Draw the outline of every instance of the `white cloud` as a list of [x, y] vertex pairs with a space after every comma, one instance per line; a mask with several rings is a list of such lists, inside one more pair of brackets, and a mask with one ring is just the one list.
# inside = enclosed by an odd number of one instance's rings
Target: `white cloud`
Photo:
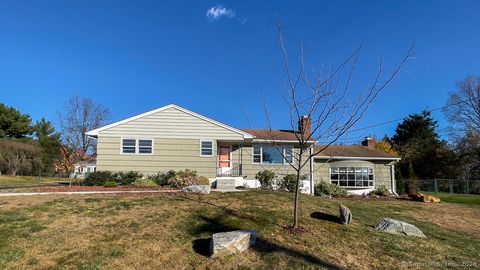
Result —
[[235, 10], [225, 8], [225, 7], [221, 5], [216, 5], [218, 6], [213, 6], [207, 11], [206, 16], [209, 20], [214, 21], [218, 20], [222, 17], [233, 18], [235, 17]]

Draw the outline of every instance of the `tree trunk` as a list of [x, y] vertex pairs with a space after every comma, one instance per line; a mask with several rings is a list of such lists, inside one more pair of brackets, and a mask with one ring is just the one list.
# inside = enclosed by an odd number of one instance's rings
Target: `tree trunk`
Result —
[[292, 227], [295, 228], [299, 227], [298, 226], [298, 208], [299, 192], [300, 172], [299, 170], [297, 173], [296, 185], [295, 189], [294, 204], [294, 222]]
[[295, 191], [294, 202], [294, 222], [292, 227], [295, 228], [299, 227], [298, 226], [298, 213], [299, 201], [299, 197], [300, 189], [299, 191], [300, 182], [302, 158], [303, 153], [302, 149], [300, 149], [298, 161], [298, 165], [297, 170]]

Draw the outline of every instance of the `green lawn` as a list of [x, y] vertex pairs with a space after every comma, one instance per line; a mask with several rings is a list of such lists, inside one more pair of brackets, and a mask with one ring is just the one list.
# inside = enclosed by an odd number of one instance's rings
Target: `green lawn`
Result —
[[475, 207], [480, 207], [480, 195], [465, 195], [459, 194], [441, 193], [425, 192], [435, 196], [439, 197], [442, 201], [452, 203], [458, 203], [467, 205]]
[[[301, 225], [308, 231], [302, 235], [292, 235], [283, 228], [291, 222], [292, 194], [264, 191], [250, 191], [234, 193], [217, 193], [203, 196], [171, 194], [140, 196], [39, 196], [0, 198], [0, 269], [274, 269], [402, 269], [413, 268], [448, 269], [453, 265], [472, 264], [480, 266], [480, 229], [478, 225], [480, 209], [459, 204], [430, 204], [407, 201], [351, 201], [344, 199], [324, 199], [319, 197], [301, 196]], [[259, 235], [255, 247], [241, 254], [215, 259], [208, 258], [208, 242], [213, 232], [255, 229]], [[391, 217], [415, 224], [428, 236], [424, 239], [376, 232], [372, 227], [383, 217]], [[347, 227], [337, 223], [338, 203], [343, 203], [353, 211], [354, 223]]]
[[67, 182], [70, 180], [67, 178], [43, 177], [42, 176], [39, 180], [38, 176], [16, 176], [0, 175], [0, 189], [3, 188], [22, 187], [33, 186], [48, 185], [57, 184], [60, 182]]

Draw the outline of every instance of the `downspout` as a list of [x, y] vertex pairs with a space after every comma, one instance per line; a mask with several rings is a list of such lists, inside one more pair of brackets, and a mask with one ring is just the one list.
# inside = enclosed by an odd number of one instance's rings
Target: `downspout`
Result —
[[391, 179], [391, 191], [394, 195], [398, 196], [397, 192], [396, 194], [396, 190], [395, 173], [395, 165], [397, 161], [394, 161], [390, 163]]
[[313, 146], [310, 146], [310, 179], [310, 195], [314, 195], [314, 183], [313, 178], [314, 180], [313, 165], [313, 159], [314, 161], [312, 154], [313, 156]]

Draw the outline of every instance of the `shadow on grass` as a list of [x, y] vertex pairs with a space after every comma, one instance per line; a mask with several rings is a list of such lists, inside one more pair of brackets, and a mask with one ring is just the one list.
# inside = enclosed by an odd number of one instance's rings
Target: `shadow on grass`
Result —
[[197, 239], [192, 242], [192, 247], [196, 253], [205, 257], [209, 257], [210, 255], [210, 246], [211, 238], [200, 238], [202, 239]]
[[[317, 257], [295, 249], [293, 248], [282, 245], [261, 237], [257, 235], [256, 243], [251, 249], [256, 252], [265, 255], [269, 253], [282, 253], [290, 257], [308, 262], [320, 267], [330, 269], [340, 269], [335, 265], [327, 262]], [[198, 217], [203, 221], [202, 225], [190, 231], [192, 235], [197, 235], [206, 233], [211, 234], [230, 231], [241, 230], [241, 228], [227, 224], [228, 214], [224, 213], [213, 218], [202, 215]], [[211, 238], [200, 238], [202, 239], [197, 239], [192, 242], [192, 247], [197, 254], [207, 257], [210, 256], [210, 248]]]
[[310, 215], [312, 218], [317, 219], [334, 222], [335, 223], [340, 223], [340, 218], [337, 216], [336, 216], [329, 214], [321, 212], [312, 212]]

